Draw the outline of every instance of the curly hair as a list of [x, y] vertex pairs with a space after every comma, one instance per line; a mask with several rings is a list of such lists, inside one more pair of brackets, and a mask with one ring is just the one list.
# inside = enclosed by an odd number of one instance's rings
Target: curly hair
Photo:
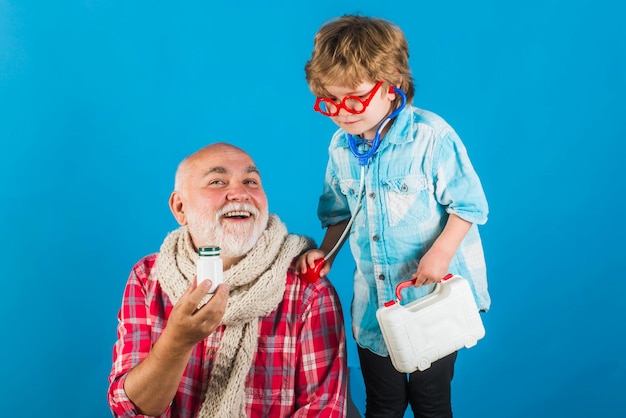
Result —
[[324, 86], [346, 86], [354, 88], [364, 82], [375, 83], [382, 80], [391, 85], [399, 85], [406, 95], [407, 103], [411, 103], [414, 95], [414, 86], [409, 63], [408, 43], [404, 34], [398, 26], [384, 19], [354, 15], [345, 15], [326, 22], [315, 35], [314, 46], [310, 60], [305, 65], [306, 79], [312, 93], [319, 97], [330, 95]]

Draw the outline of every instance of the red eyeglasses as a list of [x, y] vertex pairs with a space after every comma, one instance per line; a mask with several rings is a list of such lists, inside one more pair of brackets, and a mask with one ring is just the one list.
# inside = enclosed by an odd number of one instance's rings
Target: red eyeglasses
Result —
[[348, 112], [354, 114], [359, 114], [364, 112], [376, 93], [383, 83], [381, 79], [368, 94], [368, 98], [364, 99], [358, 96], [351, 95], [345, 96], [339, 103], [330, 98], [320, 97], [317, 98], [314, 106], [314, 110], [328, 116], [334, 116], [338, 115], [341, 108], [345, 109]]

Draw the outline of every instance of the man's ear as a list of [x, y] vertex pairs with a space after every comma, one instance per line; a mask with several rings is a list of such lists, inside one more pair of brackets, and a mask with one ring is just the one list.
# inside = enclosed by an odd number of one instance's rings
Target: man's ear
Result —
[[184, 204], [182, 196], [178, 192], [174, 191], [171, 195], [169, 201], [170, 210], [177, 221], [181, 226], [187, 225], [187, 220], [184, 208]]

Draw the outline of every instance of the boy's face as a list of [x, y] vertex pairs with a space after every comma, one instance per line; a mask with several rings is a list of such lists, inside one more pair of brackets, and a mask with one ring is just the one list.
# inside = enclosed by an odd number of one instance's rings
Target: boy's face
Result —
[[[384, 83], [373, 95], [366, 108], [362, 113], [356, 114], [349, 112], [343, 107], [339, 107], [339, 113], [335, 116], [329, 116], [337, 125], [352, 135], [360, 135], [365, 139], [373, 139], [377, 128], [380, 123], [392, 110], [391, 106], [396, 94], [388, 92], [388, 87]], [[377, 83], [368, 82], [364, 82], [355, 88], [340, 86], [325, 86], [326, 90], [330, 93], [332, 100], [337, 103], [341, 103], [346, 96], [356, 96], [364, 100], [369, 98]]]

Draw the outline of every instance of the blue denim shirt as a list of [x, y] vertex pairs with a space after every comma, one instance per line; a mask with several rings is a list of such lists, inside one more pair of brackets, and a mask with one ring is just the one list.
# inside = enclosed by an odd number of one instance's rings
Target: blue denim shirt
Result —
[[[351, 250], [356, 263], [354, 274], [354, 295], [351, 308], [354, 338], [359, 345], [381, 355], [388, 355], [376, 317], [376, 311], [387, 301], [395, 299], [395, 289], [400, 282], [410, 280], [417, 267], [419, 261], [443, 229], [450, 214], [455, 214], [473, 224], [451, 261], [449, 273], [461, 275], [469, 280], [479, 309], [486, 311], [490, 305], [483, 249], [477, 226], [487, 221], [488, 205], [479, 179], [468, 157], [465, 147], [456, 133], [442, 118], [431, 112], [408, 106], [398, 116], [365, 169], [363, 196], [349, 238]], [[333, 136], [329, 148], [329, 157], [323, 191], [319, 201], [318, 215], [324, 227], [349, 219], [356, 210], [362, 170], [350, 149], [346, 132], [340, 128]], [[403, 305], [432, 292], [434, 285], [429, 285], [403, 290]]]

